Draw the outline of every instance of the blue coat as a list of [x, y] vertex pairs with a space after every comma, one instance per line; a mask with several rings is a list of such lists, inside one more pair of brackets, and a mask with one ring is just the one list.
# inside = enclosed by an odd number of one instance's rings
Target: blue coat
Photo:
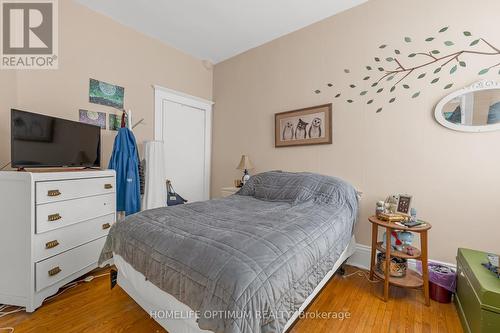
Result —
[[126, 216], [140, 211], [141, 200], [140, 193], [140, 182], [138, 168], [138, 155], [136, 141], [132, 132], [127, 128], [121, 128], [115, 138], [113, 151], [108, 168], [116, 170], [117, 206], [117, 211], [125, 211]]

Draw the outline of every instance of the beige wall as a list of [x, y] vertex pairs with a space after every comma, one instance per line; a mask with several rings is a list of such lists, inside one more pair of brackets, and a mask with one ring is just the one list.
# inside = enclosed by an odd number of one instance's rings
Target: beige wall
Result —
[[[500, 185], [500, 132], [474, 134], [451, 131], [439, 125], [433, 118], [433, 107], [446, 94], [482, 78], [477, 75], [480, 69], [500, 62], [500, 56], [466, 56], [467, 69], [459, 69], [452, 77], [447, 66], [439, 83], [431, 86], [429, 82], [434, 75], [422, 80], [408, 79], [411, 92], [422, 91], [418, 99], [410, 99], [411, 94], [400, 87], [397, 91], [397, 103], [383, 102], [384, 110], [378, 114], [359, 99], [359, 90], [344, 88], [352, 82], [369, 88], [367, 81], [362, 81], [364, 66], [373, 63], [373, 56], [389, 56], [396, 47], [406, 55], [415, 50], [429, 50], [430, 45], [422, 40], [430, 36], [438, 37], [433, 47], [445, 52], [466, 47], [472, 39], [465, 41], [462, 32], [466, 29], [500, 47], [497, 14], [500, 10], [500, 2], [493, 0], [481, 1], [481, 5], [466, 1], [444, 0], [440, 1], [372, 0], [363, 5], [281, 38], [216, 65], [214, 75], [214, 97], [215, 101], [213, 143], [212, 195], [218, 196], [221, 187], [232, 185], [233, 179], [241, 176], [235, 168], [242, 153], [249, 154], [256, 167], [253, 173], [273, 169], [315, 172], [343, 177], [364, 192], [356, 235], [359, 243], [370, 244], [370, 226], [366, 219], [375, 210], [375, 202], [390, 193], [411, 193], [420, 217], [433, 223], [430, 235], [430, 255], [433, 259], [453, 262], [457, 247], [468, 247], [500, 253]], [[334, 136], [332, 145], [274, 149], [274, 113], [321, 104], [333, 102]], [[346, 96], [356, 97], [357, 102], [350, 104], [332, 98], [339, 89]], [[497, 68], [483, 78], [500, 79]], [[457, 45], [445, 48], [443, 41], [453, 39]], [[456, 84], [449, 92], [442, 89], [449, 81]], [[436, 33], [442, 26], [451, 26], [446, 34]], [[404, 36], [412, 36], [413, 43], [403, 42]], [[379, 44], [389, 44], [385, 50], [378, 49]], [[328, 82], [334, 83], [333, 89], [325, 87]], [[344, 68], [352, 69], [350, 74], [344, 74]], [[319, 88], [322, 94], [312, 93]]]
[[[114, 108], [88, 103], [88, 92], [89, 78], [94, 78], [125, 87], [125, 108], [133, 111], [134, 122], [145, 117], [145, 125], [138, 126], [134, 131], [137, 141], [141, 142], [153, 139], [153, 118], [154, 98], [152, 83], [204, 98], [212, 99], [212, 70], [207, 70], [200, 61], [160, 42], [128, 28], [73, 1], [59, 1], [59, 48], [59, 70], [0, 71], [0, 163], [10, 160], [10, 108], [14, 107], [78, 121], [78, 112], [79, 108], [110, 113], [115, 113]], [[104, 130], [103, 135], [103, 166], [107, 166], [111, 149], [116, 132]], [[17, 80], [16, 90], [10, 85]]]

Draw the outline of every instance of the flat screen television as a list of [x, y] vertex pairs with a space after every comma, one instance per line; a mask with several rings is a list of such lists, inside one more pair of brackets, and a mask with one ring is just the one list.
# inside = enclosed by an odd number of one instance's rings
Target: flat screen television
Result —
[[101, 143], [100, 127], [88, 124], [43, 115], [19, 110], [11, 109], [11, 164], [13, 168], [63, 167], [100, 167], [101, 151]]

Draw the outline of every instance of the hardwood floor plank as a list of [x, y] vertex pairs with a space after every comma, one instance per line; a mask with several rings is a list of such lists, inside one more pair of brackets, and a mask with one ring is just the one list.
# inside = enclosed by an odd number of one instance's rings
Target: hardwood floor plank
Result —
[[[454, 304], [442, 304], [432, 301], [430, 307], [424, 306], [424, 299], [421, 291], [391, 287], [391, 297], [387, 303], [381, 299], [383, 292], [381, 283], [371, 283], [363, 276], [354, 275], [346, 278], [337, 275], [329, 282], [308, 308], [306, 312], [349, 312], [352, 317], [344, 319], [322, 319], [304, 318], [296, 322], [288, 333], [367, 332], [413, 332], [417, 333], [432, 332], [463, 332]], [[96, 333], [111, 332], [165, 333], [164, 329], [143, 310], [118, 286], [110, 290], [108, 276], [97, 278], [89, 283], [84, 283], [68, 290], [53, 300], [47, 302], [35, 312], [31, 314], [21, 312], [0, 318], [0, 327], [11, 326], [15, 328], [15, 333], [72, 332]], [[347, 266], [346, 275], [355, 272], [357, 268]], [[102, 270], [93, 274], [103, 274]]]

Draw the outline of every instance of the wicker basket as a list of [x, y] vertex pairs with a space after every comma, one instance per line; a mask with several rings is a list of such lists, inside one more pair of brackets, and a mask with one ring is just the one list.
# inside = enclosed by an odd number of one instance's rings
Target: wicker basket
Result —
[[[396, 257], [392, 257], [390, 263], [390, 270], [389, 274], [393, 277], [405, 277], [408, 265], [408, 264], [406, 259]], [[377, 253], [377, 261], [376, 268], [381, 274], [385, 274], [385, 253]]]

